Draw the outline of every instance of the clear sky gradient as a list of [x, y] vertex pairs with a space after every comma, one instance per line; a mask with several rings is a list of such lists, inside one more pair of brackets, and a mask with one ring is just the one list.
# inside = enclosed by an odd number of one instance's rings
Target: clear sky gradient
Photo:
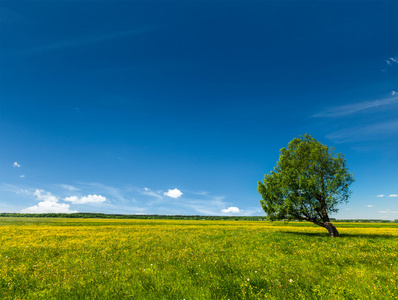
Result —
[[275, 166], [280, 150], [293, 138], [308, 133], [321, 142], [343, 153], [356, 180], [350, 202], [341, 206], [337, 218], [398, 219], [398, 1], [90, 1], [37, 1], [1, 0], [0, 8], [0, 212], [90, 212], [143, 214], [262, 215], [256, 183]]

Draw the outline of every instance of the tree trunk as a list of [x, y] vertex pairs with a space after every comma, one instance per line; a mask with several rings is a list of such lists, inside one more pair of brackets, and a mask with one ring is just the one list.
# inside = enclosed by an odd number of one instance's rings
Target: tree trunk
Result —
[[324, 227], [328, 230], [330, 237], [338, 237], [339, 235], [338, 231], [337, 230], [333, 224], [329, 222], [325, 222], [324, 225]]

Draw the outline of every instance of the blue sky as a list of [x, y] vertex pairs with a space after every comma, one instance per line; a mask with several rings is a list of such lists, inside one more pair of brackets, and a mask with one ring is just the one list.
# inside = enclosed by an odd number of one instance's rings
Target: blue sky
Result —
[[361, 218], [398, 219], [398, 1], [72, 1], [2, 1], [0, 5], [0, 212], [90, 212], [143, 214], [262, 215], [256, 183], [275, 166], [280, 149], [295, 137], [308, 133], [319, 141], [345, 154], [350, 170], [355, 176], [350, 203], [341, 206], [336, 218]]

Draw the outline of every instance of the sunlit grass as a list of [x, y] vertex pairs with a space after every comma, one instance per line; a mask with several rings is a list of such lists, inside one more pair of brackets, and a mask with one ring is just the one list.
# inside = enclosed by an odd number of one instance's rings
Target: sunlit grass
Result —
[[326, 230], [307, 223], [228, 221], [200, 221], [77, 219], [29, 219], [0, 218], [0, 299], [233, 299], [398, 299], [398, 224], [369, 224], [335, 223], [341, 234], [341, 238], [329, 238]]

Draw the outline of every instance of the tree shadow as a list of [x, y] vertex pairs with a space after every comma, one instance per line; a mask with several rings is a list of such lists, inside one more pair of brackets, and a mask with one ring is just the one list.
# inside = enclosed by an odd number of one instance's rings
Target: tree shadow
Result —
[[[340, 233], [339, 238], [367, 238], [365, 239], [374, 238], [393, 239], [397, 239], [398, 241], [398, 236], [396, 235], [382, 234], [377, 234], [373, 233], [365, 234], [367, 233], [362, 234], [352, 233], [354, 234], [348, 233]], [[281, 233], [285, 233], [287, 234], [300, 236], [317, 237], [329, 237], [329, 236], [328, 232], [322, 233], [305, 232], [285, 231], [281, 231]]]

